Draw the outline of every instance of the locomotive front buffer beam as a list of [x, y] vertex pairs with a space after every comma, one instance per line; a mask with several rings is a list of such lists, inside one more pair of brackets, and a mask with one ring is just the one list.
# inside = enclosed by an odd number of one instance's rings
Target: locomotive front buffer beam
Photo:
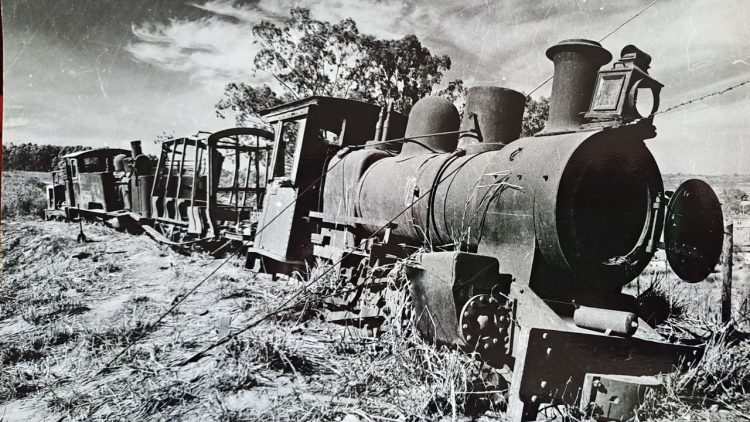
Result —
[[[428, 341], [464, 350], [500, 370], [509, 386], [508, 421], [534, 421], [541, 408], [556, 406], [579, 409], [584, 414], [597, 420], [622, 421], [632, 419], [647, 390], [661, 387], [658, 375], [668, 373], [699, 358], [703, 351], [695, 347], [667, 343], [643, 321], [616, 310], [583, 307], [583, 318], [559, 315], [529, 287], [513, 280], [510, 275], [497, 272], [499, 264], [496, 258], [464, 252], [435, 252], [423, 254], [407, 271], [411, 284], [415, 323], [419, 331]], [[637, 330], [624, 330], [616, 325], [624, 321]]]

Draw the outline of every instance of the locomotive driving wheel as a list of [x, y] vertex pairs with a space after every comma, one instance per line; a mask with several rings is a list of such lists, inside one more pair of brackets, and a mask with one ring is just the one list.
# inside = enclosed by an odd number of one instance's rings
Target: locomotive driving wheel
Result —
[[479, 354], [488, 364], [501, 366], [508, 361], [511, 354], [511, 335], [512, 307], [510, 303], [503, 299], [499, 299], [488, 294], [480, 294], [469, 299], [462, 308], [459, 321], [460, 327], [460, 335], [467, 345], [467, 349]]

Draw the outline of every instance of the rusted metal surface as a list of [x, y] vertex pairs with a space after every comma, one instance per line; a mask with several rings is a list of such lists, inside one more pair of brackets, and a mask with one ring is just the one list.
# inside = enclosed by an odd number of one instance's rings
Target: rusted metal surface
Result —
[[501, 147], [517, 139], [521, 132], [522, 119], [526, 100], [524, 95], [517, 91], [497, 86], [476, 86], [468, 89], [466, 96], [466, 102], [460, 127], [462, 131], [471, 131], [475, 132], [462, 134], [459, 140], [459, 147], [465, 149], [471, 146], [493, 144]]
[[[436, 133], [455, 132], [459, 129], [459, 114], [455, 106], [447, 100], [439, 97], [425, 97], [417, 102], [411, 110], [405, 133], [405, 138], [420, 136]], [[458, 133], [447, 134], [425, 137], [405, 142], [399, 155], [406, 157], [427, 153], [450, 153], [456, 149], [458, 141]]]
[[603, 374], [594, 374], [590, 373], [585, 376], [582, 390], [580, 407], [585, 416], [600, 421], [612, 421], [629, 420], [636, 417], [635, 410], [643, 403], [647, 391], [661, 389], [662, 385], [658, 377], [650, 376], [630, 376]]
[[[502, 279], [498, 271], [498, 259], [474, 254], [458, 252], [437, 252], [421, 254], [418, 265], [409, 267], [409, 278], [411, 282], [411, 291], [416, 325], [427, 338], [440, 344], [450, 344], [464, 348], [476, 343], [478, 336], [467, 339], [466, 334], [462, 335], [461, 325], [459, 321], [462, 316], [462, 310], [472, 297], [484, 294], [494, 294], [495, 300], [501, 297], [502, 291], [492, 289], [504, 282], [508, 285], [509, 279]], [[465, 316], [471, 320], [464, 323], [473, 325], [479, 314]]]
[[517, 357], [513, 371], [513, 382], [511, 386], [511, 401], [509, 405], [509, 418], [515, 421], [535, 420], [536, 411], [540, 404], [552, 402], [578, 407], [586, 374], [653, 375], [668, 373], [699, 358], [701, 354], [700, 348], [641, 340], [555, 330], [531, 329], [525, 341], [524, 353]]
[[[617, 421], [628, 417], [646, 382], [632, 377], [663, 373], [701, 356], [699, 349], [666, 343], [645, 321], [632, 297], [620, 293], [623, 286], [639, 275], [652, 258], [664, 233], [667, 257], [675, 272], [687, 281], [700, 281], [714, 268], [721, 248], [722, 214], [714, 192], [704, 182], [688, 181], [669, 200], [659, 169], [644, 141], [656, 135], [652, 116], [634, 115], [631, 104], [638, 81], [659, 88], [646, 74], [651, 57], [631, 46], [624, 48], [617, 66], [596, 73], [612, 56], [593, 40], [566, 40], [549, 49], [546, 55], [556, 63], [548, 126], [537, 136], [518, 140], [524, 95], [502, 87], [470, 88], [461, 132], [456, 108], [444, 99], [426, 98], [415, 104], [409, 119], [391, 109], [344, 99], [313, 97], [279, 106], [262, 113], [273, 129], [273, 143], [260, 144], [271, 132], [239, 128], [216, 133], [205, 139], [182, 138], [164, 143], [156, 173], [136, 142], [131, 159], [118, 150], [93, 165], [101, 170], [83, 172], [82, 153], [66, 157], [65, 181], [50, 188], [49, 208], [59, 208], [64, 189], [68, 216], [96, 202], [83, 194], [106, 197], [102, 209], [118, 208], [154, 217], [151, 232], [179, 246], [206, 237], [239, 240], [246, 249], [248, 266], [271, 273], [302, 270], [316, 259], [334, 265], [349, 294], [328, 300], [331, 320], [376, 330], [404, 316], [384, 307], [393, 293], [389, 271], [399, 259], [419, 253], [406, 264], [416, 327], [430, 341], [463, 349], [495, 367], [509, 370], [509, 420], [533, 420], [542, 402], [587, 407]], [[593, 85], [613, 76], [623, 79], [619, 90]], [[254, 145], [241, 142], [239, 136], [256, 136]], [[616, 407], [611, 400], [614, 391], [623, 396]], [[255, 154], [246, 165], [240, 162], [247, 155]]]
[[493, 366], [498, 367], [511, 362], [512, 326], [512, 305], [504, 294], [480, 294], [469, 299], [460, 311], [459, 333], [467, 345], [467, 349], [476, 353], [485, 361]]
[[668, 262], [677, 275], [688, 282], [697, 282], [706, 278], [713, 270], [720, 257], [724, 234], [724, 226], [721, 205], [712, 188], [706, 183], [697, 179], [690, 179], [679, 186], [670, 199], [666, 215], [664, 234], [664, 239]]
[[[639, 119], [652, 117], [658, 111], [660, 92], [663, 85], [651, 77], [648, 73], [651, 57], [633, 45], [628, 45], [622, 49], [620, 59], [614, 63], [610, 69], [601, 70], [598, 75], [590, 108], [584, 116], [585, 120], [592, 122], [590, 126], [615, 126], [628, 123]], [[644, 113], [638, 108], [639, 94], [643, 96], [649, 92], [653, 100], [651, 105]]]
[[638, 330], [638, 318], [634, 313], [614, 310], [581, 306], [576, 309], [573, 316], [575, 324], [579, 327], [602, 332], [613, 335], [624, 336], [631, 336]]
[[[248, 260], [252, 261], [261, 256], [281, 262], [302, 262], [312, 259], [313, 253], [312, 235], [318, 230], [318, 223], [309, 219], [309, 213], [323, 211], [327, 203], [339, 205], [346, 202], [348, 193], [352, 189], [345, 187], [354, 180], [348, 172], [325, 174], [336, 159], [328, 154], [331, 148], [344, 148], [361, 147], [374, 137], [380, 111], [379, 107], [357, 101], [323, 97], [311, 97], [267, 110], [263, 114], [265, 119], [276, 128], [271, 166], [275, 170], [269, 179], [262, 212], [257, 225], [264, 229], [255, 237], [253, 247], [249, 252]], [[389, 113], [387, 137], [394, 138], [403, 136], [406, 123], [406, 117], [394, 111]], [[291, 124], [296, 126], [296, 134], [288, 134], [295, 137], [295, 151], [287, 151], [288, 136], [284, 133]], [[328, 192], [329, 181], [344, 188]], [[361, 167], [370, 161], [366, 157], [363, 162], [352, 167]]]

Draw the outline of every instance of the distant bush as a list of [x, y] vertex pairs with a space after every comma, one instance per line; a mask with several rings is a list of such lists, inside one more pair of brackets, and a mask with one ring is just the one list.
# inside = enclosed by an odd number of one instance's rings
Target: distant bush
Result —
[[91, 149], [90, 147], [80, 146], [43, 145], [28, 143], [23, 143], [19, 144], [2, 144], [2, 166], [4, 171], [9, 170], [40, 171], [44, 172], [49, 171], [55, 168], [61, 160], [61, 157], [67, 154], [83, 150]]
[[729, 212], [729, 214], [741, 214], [741, 204], [743, 201], [747, 201], [750, 197], [747, 193], [740, 189], [731, 187], [733, 188], [726, 188], [720, 193], [720, 198], [724, 206], [724, 210]]
[[12, 174], [4, 173], [3, 178], [2, 201], [2, 219], [29, 215], [43, 217], [46, 206], [46, 183], [42, 181], [37, 177], [21, 173]]

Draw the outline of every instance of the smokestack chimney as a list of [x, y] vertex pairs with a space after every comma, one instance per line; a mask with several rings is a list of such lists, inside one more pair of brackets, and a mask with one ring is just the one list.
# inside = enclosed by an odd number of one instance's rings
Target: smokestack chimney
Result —
[[462, 134], [459, 140], [459, 148], [464, 148], [479, 143], [486, 144], [505, 145], [517, 139], [521, 131], [522, 119], [525, 106], [525, 96], [517, 91], [497, 86], [476, 86], [468, 89], [465, 108], [460, 130], [464, 131], [473, 130], [478, 134]]
[[549, 48], [546, 52], [547, 57], [554, 62], [554, 74], [548, 121], [540, 135], [577, 130], [583, 122], [582, 114], [588, 110], [592, 96], [598, 70], [612, 59], [612, 55], [597, 42], [583, 39], [572, 39], [563, 41]]
[[132, 158], [135, 160], [138, 156], [143, 154], [143, 153], [140, 140], [135, 140], [130, 142], [131, 146], [132, 154]]

